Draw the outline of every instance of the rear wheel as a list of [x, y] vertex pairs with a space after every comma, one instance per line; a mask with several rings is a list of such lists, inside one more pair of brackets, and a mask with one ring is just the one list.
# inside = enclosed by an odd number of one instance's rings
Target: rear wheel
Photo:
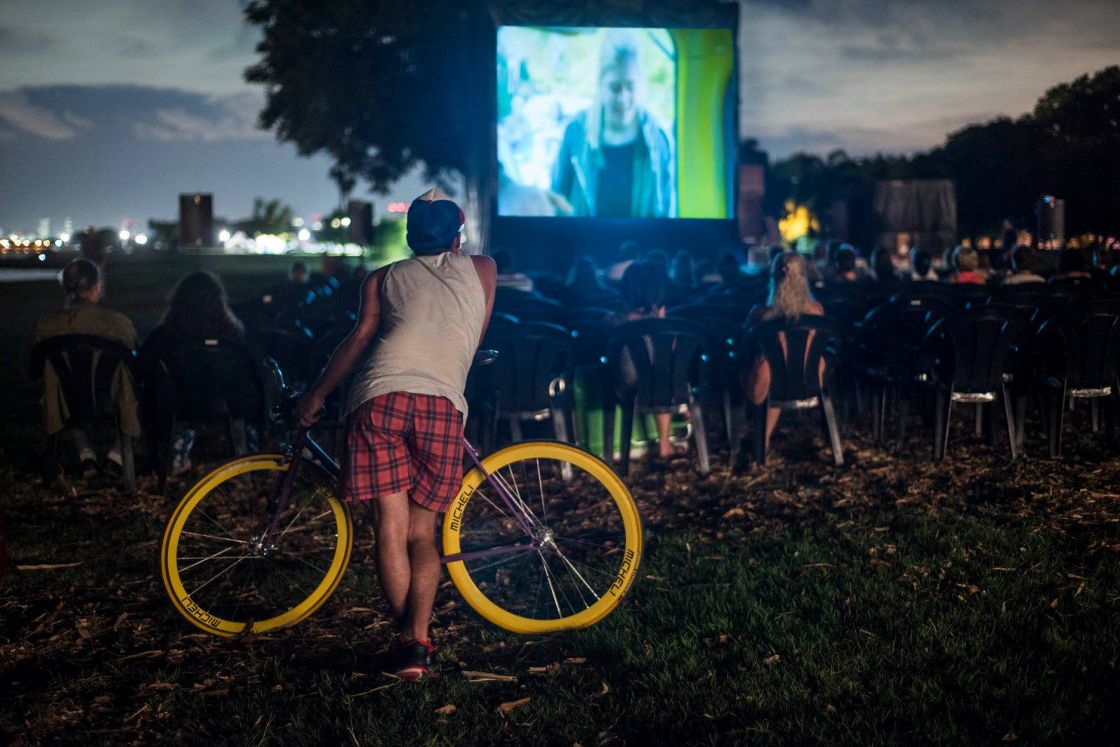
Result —
[[[642, 535], [638, 510], [625, 484], [602, 460], [575, 447], [558, 442], [530, 442], [512, 445], [484, 459], [483, 467], [511, 493], [517, 505], [512, 511], [477, 470], [471, 470], [443, 522], [443, 548], [445, 557], [485, 550], [486, 556], [448, 562], [449, 575], [467, 603], [488, 621], [516, 633], [537, 633], [584, 627], [599, 621], [616, 607], [636, 576], [642, 549]], [[536, 546], [516, 518], [519, 512], [530, 525]]]
[[319, 608], [337, 588], [349, 561], [353, 534], [348, 508], [337, 498], [331, 478], [313, 464], [301, 464], [286, 507], [267, 546], [258, 542], [266, 515], [266, 504], [275, 484], [285, 475], [290, 463], [280, 454], [258, 454], [235, 459], [218, 467], [191, 488], [176, 509], [164, 533], [161, 554], [162, 581], [176, 609], [201, 630], [221, 636], [233, 636], [251, 631], [262, 632], [298, 623]]

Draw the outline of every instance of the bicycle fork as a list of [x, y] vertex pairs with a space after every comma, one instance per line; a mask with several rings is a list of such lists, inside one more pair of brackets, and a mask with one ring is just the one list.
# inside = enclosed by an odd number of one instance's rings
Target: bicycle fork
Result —
[[288, 467], [282, 478], [273, 484], [265, 510], [265, 514], [254, 541], [252, 549], [263, 556], [273, 548], [272, 538], [279, 525], [280, 517], [287, 505], [295, 479], [303, 458], [302, 451], [306, 433], [306, 429], [300, 429], [287, 454], [290, 460]]

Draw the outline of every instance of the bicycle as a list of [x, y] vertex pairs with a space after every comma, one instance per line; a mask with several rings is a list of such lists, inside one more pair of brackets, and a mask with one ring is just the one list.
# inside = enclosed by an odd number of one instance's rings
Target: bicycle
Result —
[[[622, 480], [600, 458], [567, 443], [535, 440], [511, 445], [483, 458], [464, 437], [464, 451], [471, 466], [442, 524], [442, 562], [463, 599], [487, 621], [515, 633], [541, 633], [592, 626], [615, 609], [634, 581], [642, 553], [641, 521], [635, 502]], [[163, 583], [176, 610], [203, 631], [227, 638], [295, 625], [318, 610], [339, 586], [350, 559], [354, 537], [350, 506], [338, 498], [339, 466], [302, 427], [283, 453], [258, 453], [226, 461], [191, 487], [178, 505], [165, 530], [160, 554]], [[295, 407], [291, 392], [273, 418], [290, 421]]]

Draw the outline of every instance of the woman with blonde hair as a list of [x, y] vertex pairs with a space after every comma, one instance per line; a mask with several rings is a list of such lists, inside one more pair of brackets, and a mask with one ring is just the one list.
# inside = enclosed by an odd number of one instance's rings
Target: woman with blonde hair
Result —
[[[813, 298], [808, 285], [807, 266], [804, 258], [798, 252], [786, 251], [776, 256], [771, 263], [771, 275], [769, 296], [766, 306], [755, 306], [748, 319], [747, 326], [758, 322], [779, 319], [795, 320], [804, 315], [824, 315], [823, 306]], [[751, 403], [760, 407], [768, 401], [771, 379], [771, 371], [769, 363], [760, 351], [756, 351], [755, 357], [745, 377], [744, 386]], [[780, 412], [779, 408], [767, 408], [765, 441], [768, 450], [771, 435], [779, 419]], [[784, 334], [779, 333], [779, 339], [783, 352], [788, 355]], [[824, 374], [824, 360], [820, 365], [820, 376]]]

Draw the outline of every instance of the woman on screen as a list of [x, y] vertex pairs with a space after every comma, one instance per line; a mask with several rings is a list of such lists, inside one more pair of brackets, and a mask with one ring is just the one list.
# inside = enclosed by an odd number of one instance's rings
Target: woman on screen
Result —
[[600, 54], [597, 99], [589, 109], [575, 116], [566, 127], [552, 178], [552, 191], [566, 199], [572, 206], [572, 215], [602, 217], [671, 217], [675, 215], [676, 199], [672, 174], [672, 154], [669, 138], [641, 104], [640, 95], [644, 78], [637, 47], [630, 33], [613, 29], [606, 34]]

